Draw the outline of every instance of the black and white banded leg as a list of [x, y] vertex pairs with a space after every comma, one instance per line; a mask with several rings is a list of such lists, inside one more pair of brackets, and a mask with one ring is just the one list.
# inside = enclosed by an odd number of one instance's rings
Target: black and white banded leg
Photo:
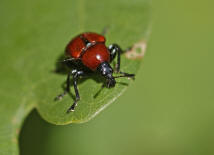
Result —
[[119, 45], [115, 44], [113, 44], [108, 47], [108, 48], [110, 52], [110, 61], [113, 61], [117, 54], [116, 70], [116, 72], [121, 74], [126, 77], [134, 77], [135, 75], [136, 74], [131, 74], [120, 71], [120, 66], [121, 60], [120, 62], [121, 58], [120, 57], [123, 52]]
[[67, 77], [66, 86], [66, 88], [64, 92], [56, 97], [55, 100], [59, 100], [63, 98], [67, 93], [70, 93], [70, 87], [71, 75], [73, 78], [73, 84], [75, 92], [75, 100], [71, 107], [67, 110], [67, 114], [68, 113], [72, 111], [74, 111], [75, 107], [76, 107], [77, 103], [80, 99], [79, 91], [78, 90], [77, 85], [77, 81], [79, 78], [79, 77], [84, 75], [84, 72], [83, 71], [79, 71], [75, 69], [71, 71], [70, 71]]
[[72, 70], [73, 80], [73, 84], [75, 92], [75, 97], [76, 95], [74, 103], [72, 105], [67, 111], [67, 113], [72, 112], [70, 111], [74, 111], [75, 107], [76, 107], [77, 103], [80, 99], [79, 92], [77, 86], [77, 81], [79, 78], [79, 77], [84, 75], [84, 72], [83, 71], [79, 71], [75, 69], [76, 70]]

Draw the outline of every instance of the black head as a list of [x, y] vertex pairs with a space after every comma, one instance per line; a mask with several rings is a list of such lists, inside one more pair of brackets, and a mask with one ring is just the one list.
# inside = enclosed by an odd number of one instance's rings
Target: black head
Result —
[[113, 70], [109, 64], [108, 62], [104, 62], [100, 64], [98, 68], [97, 67], [98, 72], [100, 72], [102, 76], [104, 76], [107, 80], [107, 86], [108, 88], [113, 87], [114, 87], [116, 83], [115, 79], [112, 74], [113, 74]]

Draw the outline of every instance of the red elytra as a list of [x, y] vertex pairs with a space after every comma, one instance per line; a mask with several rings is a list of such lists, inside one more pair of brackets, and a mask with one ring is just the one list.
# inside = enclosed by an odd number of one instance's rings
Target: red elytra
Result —
[[[80, 34], [70, 41], [66, 48], [66, 55], [67, 55], [73, 58], [80, 59], [82, 60], [82, 62], [84, 65], [92, 70], [96, 70], [97, 67], [103, 62], [109, 62], [110, 60], [110, 54], [106, 46], [105, 45], [105, 37], [96, 33], [88, 32], [86, 33]], [[90, 43], [91, 44], [86, 45], [86, 41]]]
[[104, 44], [102, 43], [98, 43], [93, 46], [89, 47], [86, 51], [82, 56], [82, 60], [83, 64], [93, 70], [97, 70], [95, 69], [103, 62], [109, 62], [110, 60], [110, 55], [108, 50]]

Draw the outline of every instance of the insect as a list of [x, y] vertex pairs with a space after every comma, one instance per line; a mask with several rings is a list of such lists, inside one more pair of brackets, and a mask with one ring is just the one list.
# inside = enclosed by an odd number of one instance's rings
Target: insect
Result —
[[[99, 34], [91, 32], [87, 32], [78, 35], [70, 41], [66, 47], [65, 52], [67, 58], [62, 61], [65, 63], [69, 68], [70, 66], [70, 71], [67, 76], [66, 87], [65, 91], [61, 94], [56, 97], [55, 100], [59, 100], [63, 98], [66, 94], [70, 92], [70, 87], [71, 75], [73, 79], [73, 84], [75, 92], [75, 100], [71, 107], [67, 111], [68, 113], [75, 110], [77, 103], [80, 99], [79, 90], [78, 92], [77, 82], [80, 77], [92, 74], [99, 74], [106, 79], [106, 86], [109, 88], [114, 87], [116, 83], [115, 78], [124, 77], [133, 77], [136, 75], [127, 73], [120, 71], [120, 56], [123, 51], [121, 49], [117, 44], [113, 44], [108, 47], [105, 44], [105, 37]], [[117, 60], [115, 70], [113, 70], [110, 64], [116, 56], [117, 54]], [[113, 72], [121, 74], [120, 76], [113, 77]]]

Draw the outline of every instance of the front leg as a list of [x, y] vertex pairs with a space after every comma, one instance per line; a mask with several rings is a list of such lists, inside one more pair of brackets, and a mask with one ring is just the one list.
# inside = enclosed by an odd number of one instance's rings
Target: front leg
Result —
[[136, 74], [131, 74], [120, 71], [120, 66], [121, 60], [120, 62], [121, 57], [120, 57], [123, 52], [119, 45], [115, 44], [113, 44], [108, 47], [108, 48], [110, 52], [110, 61], [112, 62], [116, 56], [117, 55], [116, 70], [116, 72], [121, 74], [125, 76], [126, 77], [134, 77], [135, 75]]
[[115, 44], [113, 44], [108, 47], [108, 48], [110, 52], [110, 62], [112, 62], [116, 56], [117, 55], [116, 70], [117, 74], [120, 70], [120, 54], [123, 52], [119, 45]]
[[79, 92], [77, 86], [77, 80], [78, 80], [80, 76], [84, 75], [84, 72], [83, 71], [79, 71], [75, 69], [76, 70], [72, 70], [73, 80], [73, 84], [75, 92], [75, 96], [76, 96], [75, 100], [71, 107], [67, 110], [67, 114], [68, 113], [72, 111], [74, 111], [75, 107], [76, 107], [77, 103], [80, 99]]
[[70, 87], [71, 75], [73, 78], [73, 84], [75, 92], [75, 96], [76, 96], [75, 100], [73, 104], [67, 111], [67, 113], [73, 111], [74, 111], [76, 104], [77, 106], [77, 101], [81, 100], [80, 99], [79, 92], [77, 86], [77, 81], [80, 76], [84, 75], [84, 72], [83, 71], [79, 71], [75, 69], [71, 71], [68, 74], [66, 82], [66, 88], [64, 92], [56, 97], [55, 100], [55, 101], [58, 100], [62, 99], [67, 93], [70, 93]]

